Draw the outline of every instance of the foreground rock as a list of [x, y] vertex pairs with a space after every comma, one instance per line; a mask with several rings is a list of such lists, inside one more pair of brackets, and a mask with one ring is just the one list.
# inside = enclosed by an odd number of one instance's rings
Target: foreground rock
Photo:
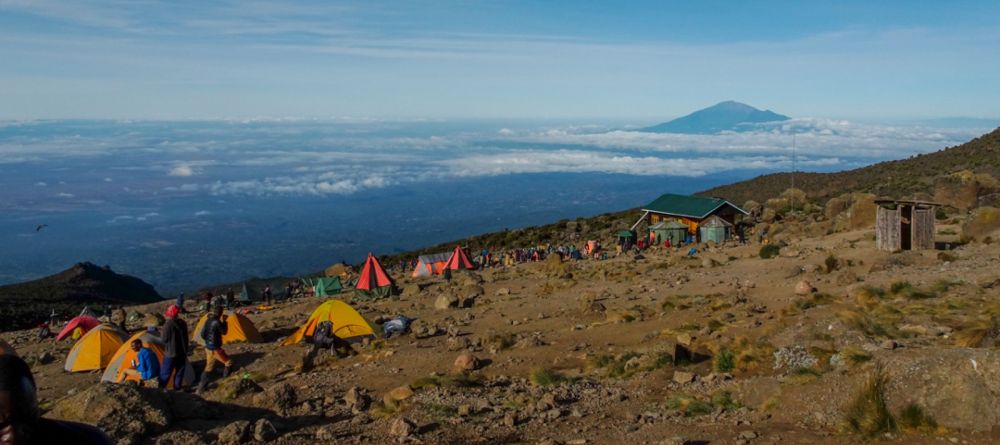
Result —
[[54, 418], [75, 421], [94, 425], [106, 432], [110, 438], [120, 444], [139, 444], [143, 438], [160, 432], [167, 428], [174, 420], [170, 402], [165, 393], [155, 389], [140, 388], [135, 386], [103, 383], [90, 387], [73, 395], [58, 401], [47, 416]]

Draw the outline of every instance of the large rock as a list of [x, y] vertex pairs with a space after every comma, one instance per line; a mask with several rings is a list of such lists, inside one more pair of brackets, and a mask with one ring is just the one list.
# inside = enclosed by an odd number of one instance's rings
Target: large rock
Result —
[[987, 432], [1000, 427], [1000, 350], [964, 348], [932, 349], [922, 348], [918, 350], [898, 352], [887, 355], [886, 369], [888, 374], [887, 400], [894, 413], [909, 403], [917, 403], [944, 428], [983, 432]]
[[401, 417], [396, 419], [390, 424], [389, 435], [399, 440], [404, 440], [414, 434], [416, 427], [414, 423], [408, 419]]
[[266, 389], [265, 391], [257, 394], [253, 397], [254, 404], [258, 407], [272, 410], [283, 415], [295, 406], [297, 397], [296, 392], [293, 386], [287, 382], [283, 382]]
[[269, 442], [277, 438], [279, 434], [273, 424], [268, 420], [264, 418], [260, 418], [254, 425], [253, 436], [256, 441], [264, 443]]
[[130, 385], [99, 383], [56, 402], [48, 417], [80, 422], [94, 425], [101, 429], [118, 444], [138, 444], [146, 437], [164, 430], [173, 422], [174, 418], [167, 395], [162, 391]]
[[1000, 229], [1000, 209], [992, 207], [983, 207], [974, 211], [967, 219], [962, 227], [962, 232], [964, 236], [976, 238], [980, 238], [993, 233]]
[[251, 428], [251, 423], [247, 420], [237, 420], [224, 427], [219, 433], [217, 437], [217, 442], [221, 445], [236, 445], [248, 442], [250, 438]]
[[809, 281], [805, 280], [800, 280], [795, 287], [795, 294], [802, 296], [811, 294], [814, 290], [813, 285]]
[[437, 297], [434, 307], [438, 310], [447, 310], [451, 308], [455, 308], [459, 306], [460, 301], [458, 297], [454, 295], [450, 294], [442, 294]]
[[965, 211], [976, 207], [979, 201], [978, 197], [994, 193], [998, 188], [997, 180], [988, 174], [977, 174], [969, 170], [965, 170], [936, 178], [934, 184], [934, 201]]
[[480, 367], [480, 362], [478, 358], [474, 356], [471, 352], [465, 351], [458, 356], [455, 360], [453, 366], [455, 370], [464, 372], [473, 371]]

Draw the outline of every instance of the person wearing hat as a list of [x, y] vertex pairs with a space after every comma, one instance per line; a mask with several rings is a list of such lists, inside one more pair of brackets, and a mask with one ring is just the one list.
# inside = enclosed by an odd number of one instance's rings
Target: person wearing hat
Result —
[[186, 322], [178, 316], [182, 310], [176, 305], [170, 305], [165, 312], [166, 321], [162, 327], [161, 338], [164, 344], [164, 356], [162, 365], [160, 369], [159, 383], [161, 388], [167, 388], [171, 382], [171, 375], [173, 375], [173, 389], [177, 390], [182, 387], [187, 355], [189, 350], [188, 329]]
[[112, 445], [110, 439], [100, 430], [92, 426], [74, 422], [60, 421], [42, 418], [38, 406], [37, 387], [29, 366], [16, 355], [5, 354], [0, 356], [0, 445], [37, 445], [60, 444], [87, 445]]

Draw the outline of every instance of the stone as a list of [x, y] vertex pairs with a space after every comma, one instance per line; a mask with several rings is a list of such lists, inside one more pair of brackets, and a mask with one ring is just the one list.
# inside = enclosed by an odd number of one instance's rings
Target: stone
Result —
[[269, 420], [262, 418], [255, 423], [253, 435], [254, 439], [259, 442], [269, 442], [277, 438], [279, 435], [273, 424]]
[[114, 442], [130, 444], [142, 442], [143, 438], [161, 432], [170, 426], [175, 419], [170, 401], [165, 393], [157, 389], [110, 383], [100, 383], [79, 391], [75, 394], [56, 401], [48, 416], [54, 418], [79, 422], [95, 425], [106, 433]]
[[386, 398], [394, 402], [402, 401], [411, 398], [414, 394], [413, 390], [407, 385], [402, 386], [398, 387], [391, 390], [386, 394]]
[[677, 383], [684, 384], [690, 383], [696, 381], [697, 375], [693, 373], [684, 371], [675, 371], [673, 375], [673, 381]]
[[37, 359], [37, 363], [43, 365], [49, 364], [55, 360], [55, 357], [50, 352], [46, 351], [39, 355]]
[[471, 405], [467, 404], [462, 404], [457, 407], [457, 415], [461, 417], [467, 417], [472, 414], [472, 409]]
[[495, 293], [496, 296], [507, 296], [511, 294], [511, 292], [510, 288], [504, 287], [498, 289]]
[[548, 410], [543, 413], [543, 417], [548, 420], [554, 420], [559, 418], [563, 415], [562, 414], [561, 410], [555, 408], [552, 409]]
[[405, 439], [413, 435], [416, 429], [415, 423], [404, 417], [399, 417], [390, 424], [389, 435], [398, 439]]
[[891, 339], [887, 339], [883, 341], [882, 341], [880, 345], [881, 349], [891, 350], [896, 349], [898, 346], [897, 342]]
[[656, 443], [659, 445], [685, 445], [688, 443], [687, 440], [682, 437], [678, 436], [675, 436], [662, 440]]
[[459, 300], [456, 296], [448, 294], [439, 295], [435, 301], [434, 307], [438, 310], [447, 310], [453, 308], [459, 307]]
[[480, 367], [480, 360], [477, 358], [469, 351], [464, 351], [454, 360], [453, 366], [455, 370], [464, 372], [473, 371]]
[[278, 413], [283, 415], [295, 406], [297, 398], [295, 389], [292, 385], [286, 382], [282, 382], [271, 387], [262, 392], [255, 394], [253, 398], [254, 405], [261, 408], [270, 409]]
[[218, 443], [224, 445], [234, 445], [246, 443], [250, 438], [250, 422], [246, 420], [237, 420], [227, 425], [219, 432], [217, 440]]
[[676, 339], [677, 343], [678, 343], [685, 346], [691, 346], [693, 339], [691, 335], [686, 333], [682, 333], [682, 334], [677, 335]]
[[800, 280], [795, 287], [795, 294], [802, 296], [808, 295], [814, 292], [816, 290], [813, 286], [809, 281], [805, 280]]
[[756, 432], [747, 430], [749, 431], [743, 431], [738, 434], [738, 438], [746, 440], [751, 440], [755, 439], [759, 436]]
[[351, 408], [352, 412], [356, 414], [365, 410], [369, 407], [371, 399], [364, 391], [356, 386], [352, 386], [345, 394], [343, 399], [346, 404]]
[[513, 413], [508, 413], [503, 417], [502, 422], [506, 427], [513, 427], [517, 425], [519, 421], [517, 414]]

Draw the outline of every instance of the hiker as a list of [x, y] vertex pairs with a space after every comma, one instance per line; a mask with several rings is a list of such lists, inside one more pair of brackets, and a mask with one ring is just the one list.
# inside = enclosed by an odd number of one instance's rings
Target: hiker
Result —
[[235, 307], [235, 294], [232, 288], [230, 287], [227, 291], [225, 295], [225, 301], [226, 307], [231, 309], [231, 308]]
[[443, 273], [445, 281], [449, 283], [451, 283], [450, 282], [452, 278], [452, 273], [450, 268], [445, 268]]
[[272, 293], [271, 288], [269, 284], [265, 284], [265, 286], [262, 292], [262, 298], [265, 305], [270, 306], [272, 303]]
[[50, 314], [49, 319], [48, 326], [53, 327], [57, 326], [58, 320], [58, 316], [55, 310], [53, 309]]
[[127, 327], [127, 315], [125, 311], [122, 306], [118, 306], [115, 310], [112, 311], [111, 318], [111, 322], [119, 327], [123, 332], [128, 332]]
[[160, 365], [156, 355], [152, 350], [144, 346], [140, 339], [134, 339], [130, 344], [130, 348], [137, 353], [137, 358], [132, 361], [130, 368], [124, 370], [123, 373], [127, 376], [138, 378], [140, 386], [155, 387], [159, 385]]
[[52, 336], [52, 334], [48, 323], [42, 322], [38, 327], [37, 335], [39, 341], [44, 340]]
[[293, 286], [292, 282], [288, 282], [285, 287], [285, 298], [288, 302], [292, 300], [293, 292]]
[[184, 313], [184, 309], [185, 295], [184, 293], [180, 293], [178, 297], [176, 298], [175, 305], [179, 308], [181, 313]]
[[314, 359], [320, 350], [329, 350], [331, 355], [335, 355], [339, 358], [349, 354], [351, 349], [349, 343], [334, 334], [333, 325], [332, 321], [326, 320], [317, 324], [310, 341], [312, 346], [305, 358], [303, 365], [305, 370], [311, 369], [314, 365]]
[[113, 443], [102, 431], [92, 426], [79, 423], [42, 418], [38, 404], [37, 387], [29, 366], [20, 358], [15, 355], [5, 354], [0, 356], [0, 445], [37, 445], [60, 444], [87, 445], [109, 445]]
[[213, 308], [213, 312], [209, 315], [200, 334], [205, 343], [206, 360], [205, 367], [198, 385], [196, 392], [201, 392], [207, 387], [209, 376], [212, 372], [216, 361], [221, 362], [223, 366], [222, 377], [228, 377], [231, 370], [231, 361], [224, 349], [222, 347], [222, 337], [226, 334], [228, 329], [223, 312], [223, 308], [220, 304]]
[[167, 319], [162, 329], [161, 338], [164, 344], [164, 356], [159, 379], [160, 388], [167, 388], [170, 382], [171, 374], [173, 374], [173, 390], [179, 390], [183, 383], [183, 376], [189, 347], [188, 338], [188, 328], [186, 323], [183, 319], [179, 318], [180, 310], [176, 305], [172, 305], [164, 312]]

